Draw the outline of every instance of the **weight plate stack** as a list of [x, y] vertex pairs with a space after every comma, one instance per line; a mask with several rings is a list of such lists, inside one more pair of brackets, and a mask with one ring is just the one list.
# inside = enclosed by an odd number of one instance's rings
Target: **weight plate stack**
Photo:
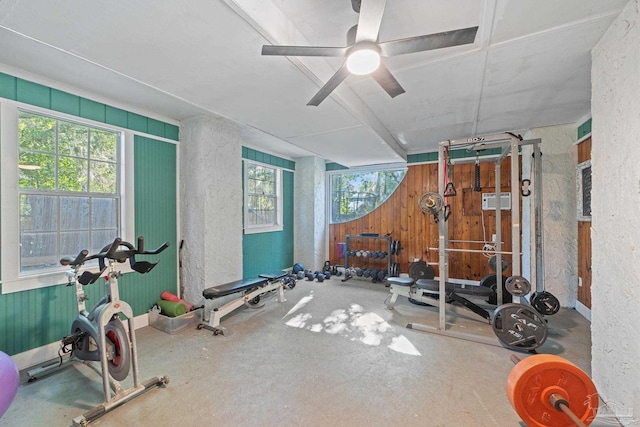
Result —
[[408, 273], [411, 278], [415, 280], [422, 279], [434, 279], [435, 275], [434, 269], [424, 261], [419, 261], [415, 262], [412, 262], [409, 268], [409, 272]]

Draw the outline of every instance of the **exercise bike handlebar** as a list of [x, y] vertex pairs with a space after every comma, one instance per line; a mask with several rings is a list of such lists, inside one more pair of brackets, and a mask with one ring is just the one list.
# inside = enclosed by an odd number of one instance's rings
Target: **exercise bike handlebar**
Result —
[[[106, 267], [105, 259], [113, 260], [122, 263], [129, 259], [132, 269], [140, 273], [145, 273], [150, 271], [157, 263], [152, 263], [144, 261], [136, 262], [135, 255], [153, 255], [161, 253], [171, 245], [167, 241], [153, 251], [144, 251], [144, 238], [140, 235], [137, 240], [138, 246], [134, 247], [131, 243], [124, 241], [120, 238], [115, 238], [111, 244], [104, 247], [99, 253], [88, 255], [88, 251], [85, 249], [78, 254], [74, 260], [72, 257], [63, 257], [60, 261], [61, 265], [73, 267], [76, 271], [84, 264], [88, 261], [95, 259], [99, 259], [99, 264], [100, 272], [96, 274], [82, 274], [88, 276], [82, 280], [83, 284], [87, 284], [94, 283], [97, 278], [105, 271]], [[123, 247], [127, 249], [121, 249]]]

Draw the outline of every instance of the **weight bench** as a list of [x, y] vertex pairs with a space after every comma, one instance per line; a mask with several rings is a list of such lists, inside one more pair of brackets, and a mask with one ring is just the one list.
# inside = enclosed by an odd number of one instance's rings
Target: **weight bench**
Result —
[[[439, 280], [431, 279], [419, 279], [415, 281], [409, 277], [389, 277], [386, 279], [390, 286], [391, 297], [387, 304], [387, 309], [392, 310], [399, 296], [405, 296], [411, 301], [423, 305], [438, 306], [439, 290]], [[489, 312], [476, 304], [461, 296], [462, 295], [469, 295], [481, 297], [490, 297], [494, 292], [492, 289], [484, 286], [474, 285], [467, 285], [449, 282], [445, 282], [445, 293], [447, 302], [457, 301], [470, 310], [491, 322], [491, 317]]]
[[285, 302], [284, 293], [285, 281], [281, 280], [289, 274], [285, 272], [277, 272], [261, 274], [256, 278], [239, 280], [207, 288], [203, 292], [203, 296], [207, 299], [214, 299], [230, 295], [240, 293], [239, 297], [228, 302], [220, 307], [212, 309], [208, 322], [200, 322], [197, 328], [201, 329], [203, 328], [212, 331], [214, 335], [231, 335], [225, 328], [220, 326], [221, 319], [241, 306], [245, 306], [251, 308], [260, 308], [265, 305], [260, 303], [260, 299], [263, 294], [278, 289], [278, 302]]

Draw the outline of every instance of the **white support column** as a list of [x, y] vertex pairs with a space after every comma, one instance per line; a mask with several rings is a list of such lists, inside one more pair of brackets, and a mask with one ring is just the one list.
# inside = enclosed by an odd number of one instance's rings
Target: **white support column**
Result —
[[328, 255], [326, 242], [327, 238], [325, 221], [326, 211], [326, 166], [324, 161], [317, 157], [305, 157], [296, 159], [296, 172], [294, 184], [294, 230], [294, 262], [301, 262], [305, 267], [313, 271], [321, 269]]
[[182, 238], [185, 242], [183, 250], [183, 276], [185, 292], [184, 299], [196, 303], [203, 300], [202, 291], [208, 287], [242, 278], [242, 237], [243, 233], [242, 214], [242, 199], [241, 148], [240, 131], [236, 125], [226, 119], [209, 116], [201, 116], [185, 120], [181, 124], [181, 156], [181, 230]]

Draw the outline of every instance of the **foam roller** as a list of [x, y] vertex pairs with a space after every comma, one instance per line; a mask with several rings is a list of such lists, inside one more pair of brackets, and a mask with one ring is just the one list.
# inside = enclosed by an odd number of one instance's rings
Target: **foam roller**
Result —
[[193, 305], [184, 300], [179, 298], [178, 296], [167, 291], [163, 291], [161, 295], [161, 299], [168, 301], [175, 302], [179, 302], [183, 304], [184, 304], [187, 309], [188, 313], [189, 312], [193, 310]]
[[158, 300], [156, 303], [161, 309], [162, 314], [171, 317], [177, 317], [182, 315], [187, 312], [187, 307], [183, 303], [163, 300]]

